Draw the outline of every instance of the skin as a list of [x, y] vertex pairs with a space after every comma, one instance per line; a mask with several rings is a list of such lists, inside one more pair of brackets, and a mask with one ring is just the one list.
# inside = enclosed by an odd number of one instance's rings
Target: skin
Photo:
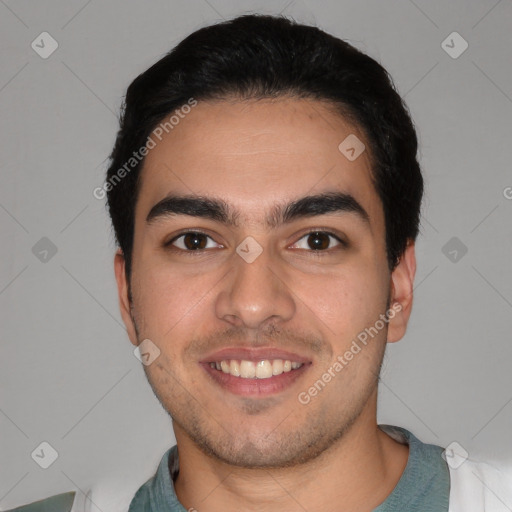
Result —
[[[416, 265], [412, 241], [391, 274], [386, 261], [384, 210], [370, 179], [371, 160], [368, 150], [351, 162], [337, 148], [350, 133], [365, 141], [360, 131], [319, 101], [283, 97], [277, 100], [201, 102], [147, 154], [142, 175], [142, 182], [136, 207], [130, 304], [123, 255], [119, 250], [114, 259], [121, 312], [130, 340], [135, 345], [148, 338], [161, 350], [160, 356], [144, 370], [156, 395], [171, 416], [180, 456], [180, 471], [175, 483], [176, 495], [187, 509], [226, 511], [372, 510], [385, 500], [399, 480], [407, 463], [408, 449], [377, 428], [376, 418], [378, 377], [386, 344], [403, 338], [412, 307], [412, 291]], [[307, 355], [312, 364], [290, 388], [270, 397], [240, 397], [214, 384], [198, 362], [210, 350], [229, 346], [272, 346]], [[274, 206], [308, 195], [334, 191], [351, 193], [369, 214], [369, 225], [347, 211], [308, 217], [270, 228], [264, 221]], [[179, 215], [169, 216], [148, 224], [145, 219], [152, 207], [169, 193], [218, 197], [240, 212], [238, 226], [227, 226], [215, 220]], [[298, 392], [307, 391], [351, 344], [353, 339], [397, 302], [402, 310], [305, 406], [297, 400]], [[162, 246], [186, 230], [199, 230], [210, 236], [208, 248], [188, 254]], [[310, 247], [307, 232], [321, 228], [345, 238], [349, 245], [344, 248], [333, 238], [325, 252]], [[234, 250], [249, 235], [264, 248], [260, 256], [250, 265]]]

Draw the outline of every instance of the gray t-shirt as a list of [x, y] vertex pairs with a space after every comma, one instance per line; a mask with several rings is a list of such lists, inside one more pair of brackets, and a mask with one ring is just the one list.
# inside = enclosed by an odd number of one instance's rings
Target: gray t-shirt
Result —
[[[405, 469], [399, 481], [392, 492], [383, 503], [376, 508], [373, 512], [448, 512], [450, 484], [450, 478], [448, 465], [441, 455], [444, 449], [439, 446], [424, 443], [419, 440], [410, 432], [404, 428], [386, 425], [378, 425], [381, 429], [398, 441], [409, 445], [409, 458]], [[163, 456], [155, 475], [139, 488], [131, 503], [128, 512], [188, 512], [178, 500], [175, 491], [173, 482], [179, 471], [179, 464], [177, 446], [172, 446]]]

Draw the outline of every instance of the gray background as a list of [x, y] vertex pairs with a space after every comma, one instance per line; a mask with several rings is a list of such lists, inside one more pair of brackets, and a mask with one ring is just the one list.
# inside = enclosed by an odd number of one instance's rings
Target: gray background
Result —
[[[120, 320], [112, 262], [115, 247], [103, 201], [93, 198], [92, 190], [100, 185], [117, 128], [117, 112], [128, 83], [190, 32], [207, 24], [245, 12], [281, 13], [316, 25], [348, 41], [377, 59], [388, 69], [409, 106], [418, 130], [427, 189], [421, 235], [417, 243], [418, 264], [413, 315], [405, 339], [388, 347], [380, 389], [378, 422], [406, 426], [422, 440], [445, 446], [456, 440], [472, 455], [481, 452], [490, 458], [512, 457], [512, 371], [511, 315], [512, 311], [512, 199], [511, 146], [512, 82], [512, 1], [308, 1], [161, 0], [148, 2], [83, 0], [39, 2], [0, 0], [0, 113], [1, 123], [0, 256], [1, 365], [0, 370], [0, 510], [66, 490], [86, 490], [99, 481], [120, 478], [135, 488], [152, 474], [164, 451], [174, 442], [169, 418], [152, 393]], [[58, 452], [58, 459], [45, 471], [30, 456], [44, 440]], [[46, 30], [60, 45], [48, 59], [41, 58], [30, 45]], [[458, 58], [452, 58], [441, 45], [456, 30], [470, 45]], [[47, 237], [58, 251], [43, 253], [48, 246]], [[460, 40], [449, 44], [460, 50]]]

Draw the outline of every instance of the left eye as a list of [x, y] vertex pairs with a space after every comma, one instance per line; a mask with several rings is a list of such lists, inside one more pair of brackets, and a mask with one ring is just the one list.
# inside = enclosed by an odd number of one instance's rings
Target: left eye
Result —
[[308, 233], [304, 236], [297, 242], [291, 248], [307, 249], [315, 251], [324, 251], [328, 249], [332, 248], [331, 242], [333, 242], [337, 245], [345, 245], [343, 241], [341, 240], [335, 235], [331, 233], [320, 231], [316, 231]]
[[205, 234], [200, 232], [189, 232], [179, 235], [169, 242], [169, 245], [173, 245], [178, 248], [185, 251], [191, 251], [215, 248], [218, 244], [215, 243], [212, 238]]

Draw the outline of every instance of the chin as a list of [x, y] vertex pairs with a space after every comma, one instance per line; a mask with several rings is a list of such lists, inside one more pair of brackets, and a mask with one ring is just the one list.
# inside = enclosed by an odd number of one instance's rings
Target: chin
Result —
[[237, 433], [237, 440], [233, 442], [233, 438], [219, 439], [214, 441], [210, 438], [193, 439], [197, 446], [208, 456], [229, 465], [249, 469], [274, 469], [292, 467], [305, 463], [317, 457], [322, 453], [332, 444], [333, 440], [320, 436], [315, 439], [305, 438], [298, 431], [270, 439], [266, 438], [267, 434], [256, 436], [253, 440], [243, 439], [241, 434]]

